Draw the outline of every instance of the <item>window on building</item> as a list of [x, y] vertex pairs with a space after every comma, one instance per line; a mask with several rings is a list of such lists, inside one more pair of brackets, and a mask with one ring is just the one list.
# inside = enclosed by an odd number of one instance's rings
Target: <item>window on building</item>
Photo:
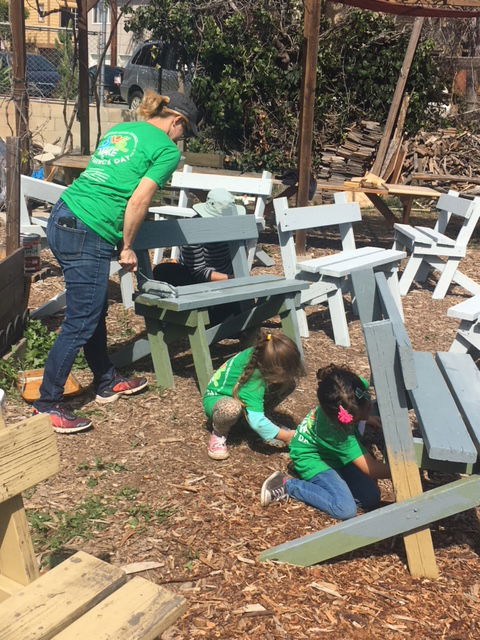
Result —
[[77, 28], [77, 8], [67, 8], [61, 10], [60, 15], [60, 26], [64, 28]]
[[110, 25], [110, 7], [102, 0], [96, 4], [93, 9], [93, 17], [92, 22], [95, 24], [102, 24], [104, 11], [106, 10], [106, 23]]

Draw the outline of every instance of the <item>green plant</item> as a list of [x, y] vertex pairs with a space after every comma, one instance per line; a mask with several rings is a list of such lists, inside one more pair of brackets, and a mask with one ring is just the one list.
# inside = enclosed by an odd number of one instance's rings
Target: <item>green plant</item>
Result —
[[[303, 3], [299, 0], [277, 0], [274, 11], [270, 0], [244, 0], [240, 5], [229, 3], [199, 3], [193, 0], [153, 0], [131, 13], [127, 27], [139, 35], [148, 30], [152, 36], [174, 46], [186, 65], [195, 67], [192, 84], [192, 94], [204, 114], [201, 137], [189, 142], [189, 151], [225, 150], [232, 168], [257, 169], [266, 167], [271, 170], [287, 168], [296, 162], [303, 25]], [[360, 119], [385, 121], [409, 38], [409, 27], [403, 26], [391, 17], [367, 11], [349, 10], [331, 23], [323, 19], [318, 57], [315, 114], [314, 162], [320, 160], [320, 148], [326, 143], [337, 144], [349, 125]], [[446, 85], [431, 40], [424, 40], [418, 45], [406, 90], [411, 96], [406, 125], [407, 131], [413, 131], [437, 118], [436, 105], [442, 100], [441, 91]]]
[[92, 537], [95, 532], [103, 530], [109, 526], [107, 518], [115, 513], [116, 509], [106, 503], [98, 496], [90, 495], [79, 502], [72, 510], [64, 511], [59, 510], [47, 511], [27, 510], [27, 516], [32, 532], [32, 538], [36, 549], [40, 551], [46, 551], [50, 553], [56, 551], [76, 538], [88, 539]]
[[57, 50], [59, 58], [57, 68], [60, 74], [60, 79], [58, 87], [58, 93], [60, 98], [65, 99], [74, 99], [78, 93], [78, 67], [76, 63], [76, 55], [70, 21], [67, 31], [59, 32], [55, 40], [55, 49]]
[[[57, 333], [48, 329], [40, 320], [29, 320], [24, 332], [24, 336], [26, 343], [25, 353], [19, 363], [24, 369], [33, 369], [43, 367], [49, 352], [57, 336]], [[81, 369], [88, 368], [83, 353], [79, 353], [74, 363], [74, 368]]]

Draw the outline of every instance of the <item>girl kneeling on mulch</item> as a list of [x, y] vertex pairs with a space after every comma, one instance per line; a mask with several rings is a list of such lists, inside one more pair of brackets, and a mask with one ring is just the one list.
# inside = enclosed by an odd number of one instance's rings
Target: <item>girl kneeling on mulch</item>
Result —
[[267, 443], [274, 446], [285, 447], [289, 442], [296, 431], [277, 426], [267, 418], [264, 412], [265, 407], [274, 408], [296, 388], [296, 379], [304, 373], [299, 349], [291, 339], [280, 333], [261, 332], [258, 337], [254, 346], [244, 350], [232, 357], [215, 372], [208, 385], [202, 402], [207, 417], [212, 418], [213, 428], [208, 445], [208, 456], [219, 461], [229, 457], [225, 440], [230, 430], [244, 413], [250, 427]]
[[300, 478], [290, 478], [280, 472], [275, 472], [264, 483], [261, 490], [261, 502], [263, 506], [290, 496], [316, 508], [340, 520], [352, 518], [357, 514], [357, 505], [369, 510], [379, 506], [381, 496], [376, 480], [390, 477], [389, 466], [375, 459], [364, 447], [358, 437], [358, 423], [363, 420], [372, 426], [381, 427], [378, 416], [370, 416], [371, 404], [368, 382], [348, 369], [331, 365], [317, 372], [318, 387], [317, 394], [319, 405], [309, 413], [298, 427], [290, 444], [290, 455], [295, 471]]

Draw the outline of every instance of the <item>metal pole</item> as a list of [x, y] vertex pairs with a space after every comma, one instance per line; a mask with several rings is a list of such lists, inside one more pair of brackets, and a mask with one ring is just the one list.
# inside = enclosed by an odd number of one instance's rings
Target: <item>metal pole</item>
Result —
[[[316, 88], [317, 61], [321, 8], [319, 0], [304, 0], [304, 33], [300, 121], [300, 129], [298, 153], [298, 181], [297, 206], [305, 206], [308, 202], [308, 193], [310, 180], [312, 157], [315, 90]], [[301, 256], [305, 254], [306, 235], [305, 231], [297, 231], [296, 236], [296, 253]]]

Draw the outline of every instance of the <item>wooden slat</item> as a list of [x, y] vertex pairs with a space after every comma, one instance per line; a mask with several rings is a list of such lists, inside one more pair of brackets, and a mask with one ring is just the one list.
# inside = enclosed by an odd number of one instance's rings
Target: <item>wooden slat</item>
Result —
[[301, 269], [309, 272], [338, 278], [347, 276], [355, 271], [359, 271], [370, 267], [374, 268], [380, 266], [397, 262], [406, 257], [406, 252], [389, 249], [385, 249], [374, 247], [365, 247], [352, 251], [346, 251], [334, 255], [303, 262], [297, 264]]
[[[436, 488], [417, 496], [356, 517], [307, 536], [290, 541], [267, 550], [260, 554], [260, 560], [275, 560], [301, 566], [309, 566], [390, 537], [419, 529], [433, 522], [477, 506], [480, 501], [480, 476], [471, 476]], [[433, 578], [438, 577], [437, 567], [431, 566], [428, 577]]]
[[162, 247], [181, 246], [191, 244], [202, 244], [214, 242], [226, 242], [234, 240], [244, 241], [258, 238], [257, 225], [254, 216], [230, 216], [219, 218], [202, 218], [171, 220], [145, 221], [141, 226], [134, 243], [134, 250], [152, 249]]
[[186, 599], [174, 594], [166, 589], [140, 577], [135, 577], [96, 606], [60, 633], [54, 636], [52, 640], [154, 640], [186, 610]]
[[273, 184], [271, 179], [227, 175], [202, 173], [184, 173], [177, 170], [172, 176], [171, 186], [173, 187], [186, 189], [207, 191], [214, 188], [223, 188], [233, 193], [267, 196], [271, 194]]
[[276, 296], [291, 292], [299, 291], [308, 287], [308, 283], [300, 280], [284, 280], [271, 282], [266, 284], [261, 282], [255, 283], [255, 276], [252, 277], [253, 282], [247, 285], [222, 290], [221, 298], [215, 291], [209, 298], [203, 290], [199, 295], [193, 294], [182, 296], [175, 298], [159, 298], [151, 294], [140, 294], [135, 300], [135, 305], [144, 305], [177, 311], [185, 311], [205, 308], [216, 305], [242, 301], [261, 297]]
[[[328, 226], [361, 221], [361, 212], [358, 203], [352, 203], [325, 205], [319, 205], [304, 207], [288, 208], [288, 202], [286, 198], [279, 198], [279, 206], [275, 200], [274, 203], [275, 209], [277, 213], [277, 217], [282, 231], [295, 231], [307, 229], [313, 229]], [[283, 201], [287, 203], [283, 208]]]
[[31, 418], [19, 422], [0, 432], [0, 502], [14, 496], [57, 473], [61, 467], [54, 434], [49, 417], [45, 415], [40, 414]]
[[429, 456], [434, 459], [458, 462], [475, 462], [477, 455], [477, 451], [468, 432], [458, 409], [450, 393], [447, 385], [431, 353], [421, 352], [415, 352], [414, 357], [418, 383], [417, 387], [409, 392]]
[[[387, 454], [396, 500], [401, 501], [415, 496], [419, 497], [423, 491], [419, 471], [417, 466], [407, 407], [407, 401], [403, 385], [403, 376], [401, 362], [397, 355], [397, 346], [391, 319], [364, 324], [365, 339], [371, 367], [374, 376], [377, 401], [381, 416]], [[410, 571], [414, 576], [437, 577], [438, 573], [431, 536], [429, 529], [425, 529], [404, 537], [404, 542]]]
[[465, 198], [448, 194], [442, 194], [437, 203], [437, 208], [466, 218], [471, 212], [473, 205], [473, 201]]
[[184, 285], [178, 288], [178, 292], [179, 296], [188, 295], [195, 293], [200, 293], [204, 292], [207, 294], [215, 292], [221, 293], [223, 289], [229, 289], [238, 286], [243, 286], [252, 282], [254, 277], [257, 283], [264, 283], [268, 287], [272, 282], [284, 280], [281, 276], [269, 275], [262, 275], [260, 276], [249, 276], [214, 282], [212, 281], [190, 285]]
[[396, 340], [398, 353], [401, 361], [403, 382], [407, 390], [414, 389], [417, 385], [417, 379], [414, 360], [413, 349], [400, 312], [388, 286], [384, 273], [375, 273], [375, 279], [377, 286], [377, 291], [381, 306], [384, 318], [390, 320], [392, 324], [392, 329]]
[[463, 320], [471, 321], [472, 322], [478, 319], [480, 315], [480, 295], [476, 295], [451, 307], [447, 311], [447, 316]]
[[[125, 573], [119, 569], [83, 552], [78, 552], [5, 601], [0, 604], [0, 640], [49, 640], [86, 612], [93, 606], [114, 591], [126, 581]], [[89, 638], [95, 638], [95, 634]]]
[[467, 426], [470, 436], [480, 454], [480, 371], [470, 355], [450, 352], [438, 352], [436, 358], [439, 366]]

